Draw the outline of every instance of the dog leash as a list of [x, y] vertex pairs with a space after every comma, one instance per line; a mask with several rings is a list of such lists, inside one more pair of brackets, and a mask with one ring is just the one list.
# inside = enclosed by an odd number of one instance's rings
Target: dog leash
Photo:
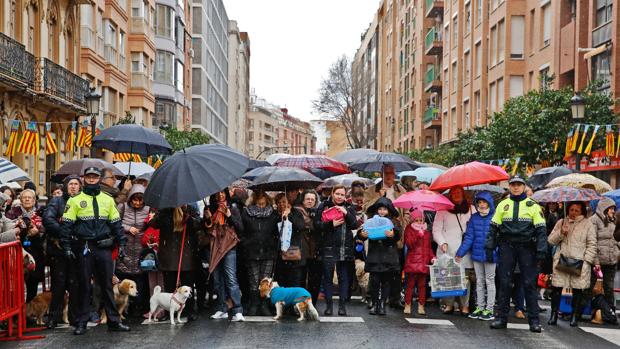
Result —
[[176, 283], [176, 284], [177, 289], [180, 285], [180, 274], [182, 265], [183, 255], [185, 240], [187, 224], [187, 222], [185, 222], [183, 228], [182, 238], [182, 242], [180, 252], [178, 267]]

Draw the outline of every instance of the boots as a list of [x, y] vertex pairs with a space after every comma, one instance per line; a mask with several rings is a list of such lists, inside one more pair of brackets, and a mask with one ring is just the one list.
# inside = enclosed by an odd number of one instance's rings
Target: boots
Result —
[[578, 320], [580, 319], [582, 310], [581, 307], [581, 303], [582, 295], [581, 291], [577, 292], [574, 289], [573, 292], [572, 305], [573, 311], [571, 315], [570, 326], [574, 327], [578, 326]]
[[386, 303], [385, 299], [380, 299], [378, 303], [377, 314], [382, 316], [386, 315], [386, 308], [385, 310]]
[[338, 309], [338, 315], [341, 316], [345, 316], [347, 315], [346, 308], [345, 303], [346, 305], [346, 300], [342, 299], [339, 300]]
[[272, 316], [271, 310], [269, 306], [269, 299], [262, 299], [260, 303], [258, 311], [260, 315], [265, 316]]
[[333, 313], [333, 301], [331, 298], [329, 299], [326, 298], [326, 307], [324, 311], [324, 315], [327, 316], [331, 316]]
[[377, 300], [373, 300], [372, 302], [372, 306], [369, 311], [369, 314], [372, 315], [377, 315], [379, 301]]
[[551, 312], [550, 317], [548, 321], [548, 325], [557, 325], [558, 315], [559, 306], [561, 297], [561, 291], [553, 290], [551, 294]]
[[258, 312], [258, 307], [260, 300], [260, 296], [258, 291], [252, 291], [250, 294], [249, 304], [248, 309], [246, 315], [249, 316], [256, 316]]

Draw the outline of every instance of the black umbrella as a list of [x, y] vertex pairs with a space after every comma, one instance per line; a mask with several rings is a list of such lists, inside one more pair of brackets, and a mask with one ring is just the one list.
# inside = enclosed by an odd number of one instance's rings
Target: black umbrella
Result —
[[256, 178], [272, 172], [277, 168], [272, 166], [268, 166], [266, 167], [259, 167], [251, 170], [245, 173], [241, 178], [252, 181]]
[[533, 190], [538, 190], [545, 189], [546, 185], [554, 179], [568, 174], [577, 172], [566, 167], [560, 166], [553, 167], [549, 167], [541, 169], [535, 172], [529, 179], [529, 183]]
[[144, 156], [148, 156], [158, 154], [167, 155], [172, 153], [172, 147], [161, 134], [151, 129], [146, 128], [140, 125], [132, 124], [122, 124], [113, 126], [104, 130], [98, 135], [93, 138], [93, 145], [98, 148], [106, 149], [115, 153], [125, 153], [138, 154]]
[[298, 189], [313, 189], [323, 182], [321, 179], [302, 169], [289, 167], [276, 167], [274, 170], [255, 179], [249, 189], [265, 191], [282, 191]]
[[110, 163], [100, 159], [90, 158], [82, 158], [84, 159], [73, 160], [69, 161], [60, 167], [54, 174], [51, 178], [52, 182], [60, 183], [69, 175], [77, 175], [81, 176], [86, 168], [93, 167], [99, 168], [100, 170], [107, 169], [112, 169], [115, 176], [125, 176], [121, 171]]
[[357, 148], [358, 149], [353, 149], [342, 152], [337, 155], [333, 156], [333, 159], [345, 163], [350, 164], [362, 159], [369, 155], [372, 155], [380, 153], [378, 151], [373, 149]]
[[272, 165], [268, 162], [263, 160], [259, 160], [251, 159], [249, 161], [248, 170], [247, 168], [248, 171], [259, 168], [271, 166]]
[[308, 171], [317, 177], [323, 180], [336, 176], [340, 175], [343, 173], [338, 173], [323, 169], [311, 169]]
[[384, 164], [393, 166], [396, 172], [408, 171], [409, 170], [414, 170], [419, 167], [423, 167], [423, 165], [402, 154], [390, 153], [381, 153], [368, 155], [351, 164], [350, 167], [352, 170], [366, 172], [382, 172]]
[[248, 157], [224, 145], [216, 144], [206, 144], [191, 147], [178, 152], [167, 159], [154, 173], [144, 195], [144, 200], [147, 205], [161, 209], [177, 207], [182, 205], [199, 201], [225, 188], [242, 176], [248, 166]]

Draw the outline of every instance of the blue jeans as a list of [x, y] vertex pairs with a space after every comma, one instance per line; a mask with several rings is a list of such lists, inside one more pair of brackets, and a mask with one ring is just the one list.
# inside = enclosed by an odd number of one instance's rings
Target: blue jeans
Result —
[[338, 279], [339, 293], [339, 298], [341, 302], [345, 302], [348, 297], [350, 275], [349, 277], [349, 264], [352, 262], [342, 261], [324, 261], [323, 264], [324, 275], [323, 279], [325, 291], [325, 296], [326, 300], [331, 301], [333, 293], [333, 282], [334, 266], [336, 269]]
[[223, 259], [219, 263], [213, 273], [214, 288], [216, 292], [218, 305], [216, 309], [223, 312], [228, 312], [228, 309], [226, 301], [227, 297], [231, 299], [233, 305], [232, 310], [233, 314], [242, 313], [241, 296], [240, 288], [237, 280], [236, 263], [236, 250], [233, 249], [227, 253]]

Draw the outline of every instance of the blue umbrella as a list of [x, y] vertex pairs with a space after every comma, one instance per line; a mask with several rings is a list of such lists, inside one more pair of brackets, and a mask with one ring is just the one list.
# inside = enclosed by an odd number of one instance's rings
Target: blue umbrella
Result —
[[[616, 205], [616, 207], [620, 207], [620, 189], [615, 189], [617, 190], [610, 191], [603, 194], [603, 196], [611, 198], [615, 203]], [[595, 210], [598, 203], [598, 200], [595, 202], [590, 203], [593, 204], [593, 207]]]
[[417, 179], [417, 181], [432, 183], [438, 176], [446, 171], [438, 168], [428, 167], [422, 167], [412, 171], [406, 171], [399, 173], [399, 178], [406, 176], [415, 176]]

